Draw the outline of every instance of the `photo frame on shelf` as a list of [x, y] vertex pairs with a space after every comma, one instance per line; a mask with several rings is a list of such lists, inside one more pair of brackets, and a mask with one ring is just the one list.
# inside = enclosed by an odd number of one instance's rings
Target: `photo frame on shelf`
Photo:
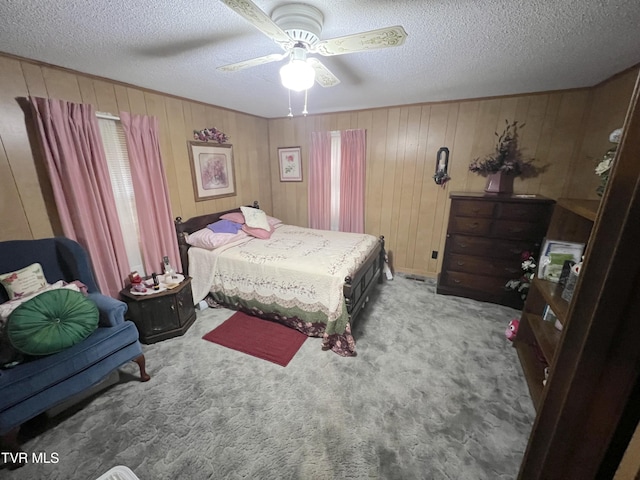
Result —
[[285, 147], [281, 148], [278, 148], [278, 152], [280, 175], [280, 182], [302, 182], [303, 179], [302, 174], [301, 147]]
[[581, 261], [585, 246], [584, 243], [561, 241], [557, 240], [545, 239], [538, 264], [538, 278], [556, 283], [560, 280], [565, 262], [569, 261], [577, 263]]
[[231, 144], [213, 144], [205, 142], [189, 141], [188, 146], [194, 193], [196, 202], [237, 195], [236, 194], [235, 175], [233, 159], [233, 150]]

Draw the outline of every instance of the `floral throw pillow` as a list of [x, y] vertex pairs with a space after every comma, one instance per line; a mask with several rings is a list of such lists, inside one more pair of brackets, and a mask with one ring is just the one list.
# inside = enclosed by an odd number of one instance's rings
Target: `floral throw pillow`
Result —
[[10, 300], [16, 299], [37, 292], [48, 285], [41, 266], [39, 263], [35, 263], [16, 271], [6, 273], [0, 275], [0, 282], [6, 290]]
[[262, 210], [250, 207], [244, 207], [240, 207], [245, 220], [246, 225], [253, 228], [260, 228], [269, 231], [270, 227], [267, 218], [266, 213]]

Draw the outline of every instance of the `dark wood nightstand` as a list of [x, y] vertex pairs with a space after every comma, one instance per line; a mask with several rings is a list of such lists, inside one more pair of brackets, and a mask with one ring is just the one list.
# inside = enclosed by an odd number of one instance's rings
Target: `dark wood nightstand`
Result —
[[120, 292], [121, 299], [128, 304], [128, 310], [125, 317], [135, 323], [139, 332], [141, 343], [150, 344], [170, 338], [182, 335], [186, 332], [196, 319], [196, 314], [193, 302], [190, 277], [186, 277], [176, 288], [149, 295], [133, 295], [127, 287]]

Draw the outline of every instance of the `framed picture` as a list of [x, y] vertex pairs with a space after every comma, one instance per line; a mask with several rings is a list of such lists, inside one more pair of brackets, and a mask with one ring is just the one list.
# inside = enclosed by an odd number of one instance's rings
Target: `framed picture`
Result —
[[232, 145], [228, 144], [213, 144], [205, 142], [188, 141], [195, 202], [236, 195], [234, 166], [233, 162]]
[[302, 182], [302, 176], [301, 147], [286, 147], [284, 148], [278, 148], [279, 163], [280, 171], [280, 182]]
[[538, 264], [538, 278], [556, 283], [559, 282], [565, 262], [570, 261], [576, 263], [580, 262], [585, 247], [584, 243], [560, 241], [558, 240], [545, 239]]

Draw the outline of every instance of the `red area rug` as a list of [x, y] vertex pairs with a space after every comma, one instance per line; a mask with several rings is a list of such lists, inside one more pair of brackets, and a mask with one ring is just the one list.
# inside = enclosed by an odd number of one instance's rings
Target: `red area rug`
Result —
[[247, 315], [242, 312], [237, 312], [215, 329], [203, 336], [204, 339], [241, 352], [275, 363], [282, 366], [286, 366], [297, 352], [306, 339], [306, 335], [296, 330], [274, 322]]

